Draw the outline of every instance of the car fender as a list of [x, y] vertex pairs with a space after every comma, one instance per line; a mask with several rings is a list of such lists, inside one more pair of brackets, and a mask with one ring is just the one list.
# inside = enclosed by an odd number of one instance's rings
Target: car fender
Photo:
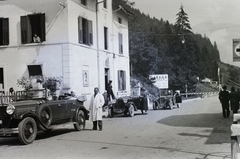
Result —
[[87, 121], [88, 119], [89, 121], [89, 110], [87, 110], [84, 106], [80, 106], [76, 108], [76, 112], [75, 117], [77, 113], [79, 110], [82, 110], [84, 113]]
[[[35, 121], [37, 125], [41, 125], [42, 128], [47, 130], [52, 128], [50, 127], [46, 127], [46, 125], [41, 121], [39, 116], [38, 116], [37, 112], [39, 109], [39, 108], [38, 106], [36, 110], [29, 111], [31, 112], [26, 112], [20, 115], [19, 118], [21, 120], [22, 120], [27, 117], [32, 117]], [[46, 106], [48, 106], [47, 104]]]
[[133, 105], [135, 111], [137, 111], [137, 108], [135, 104], [133, 103], [135, 102], [128, 102], [124, 105], [127, 107], [131, 107], [129, 106]]
[[20, 116], [19, 117], [20, 120], [22, 120], [27, 117], [31, 117], [35, 120], [37, 124], [40, 124], [44, 126], [45, 127], [43, 123], [41, 122], [39, 118], [36, 114], [36, 113], [31, 112], [27, 112], [25, 113], [24, 113]]

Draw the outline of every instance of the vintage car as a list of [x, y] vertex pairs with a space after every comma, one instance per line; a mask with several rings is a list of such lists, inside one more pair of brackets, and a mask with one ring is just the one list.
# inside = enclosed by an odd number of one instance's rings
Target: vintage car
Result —
[[171, 90], [162, 90], [159, 96], [154, 100], [153, 104], [153, 108], [154, 110], [161, 109], [168, 109], [172, 110], [175, 105], [178, 109], [180, 107], [180, 103], [182, 103], [182, 101], [180, 93], [173, 93], [173, 91]]
[[83, 105], [85, 100], [86, 100], [84, 96], [76, 97], [72, 97], [67, 95], [61, 96], [57, 99], [53, 100], [50, 96], [47, 90], [43, 89], [43, 90], [18, 91], [11, 95], [0, 95], [0, 136], [11, 136], [16, 135], [19, 139], [22, 144], [31, 144], [35, 140], [38, 130], [41, 130], [45, 132], [48, 132], [58, 125], [68, 123], [73, 124], [75, 129], [79, 131], [85, 128], [85, 123], [88, 118], [88, 111]]
[[143, 114], [142, 106], [141, 101], [142, 101], [142, 97], [140, 96], [124, 96], [113, 100], [107, 105], [108, 115], [111, 119], [112, 118], [117, 114], [122, 114], [130, 116], [128, 117], [133, 117], [135, 113], [135, 111], [140, 110], [141, 110]]

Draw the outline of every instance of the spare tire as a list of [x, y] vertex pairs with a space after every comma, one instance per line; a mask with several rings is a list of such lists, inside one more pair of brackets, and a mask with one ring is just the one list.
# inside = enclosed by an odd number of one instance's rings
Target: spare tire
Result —
[[[37, 112], [37, 114], [40, 120], [45, 127], [48, 127], [51, 125], [52, 121], [52, 112], [49, 106], [45, 105], [41, 105], [40, 107], [39, 105], [39, 108]], [[46, 128], [43, 128], [41, 124], [37, 125], [41, 128], [39, 129], [43, 129], [43, 130]]]

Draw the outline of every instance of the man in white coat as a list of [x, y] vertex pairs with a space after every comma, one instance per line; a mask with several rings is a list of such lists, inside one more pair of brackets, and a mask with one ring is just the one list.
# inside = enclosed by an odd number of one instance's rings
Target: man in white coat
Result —
[[90, 112], [90, 115], [89, 120], [92, 121], [93, 121], [93, 130], [97, 130], [97, 125], [98, 125], [100, 132], [102, 129], [102, 107], [104, 104], [105, 103], [103, 95], [99, 93], [99, 88], [95, 87], [94, 90], [94, 94], [91, 99], [89, 108]]

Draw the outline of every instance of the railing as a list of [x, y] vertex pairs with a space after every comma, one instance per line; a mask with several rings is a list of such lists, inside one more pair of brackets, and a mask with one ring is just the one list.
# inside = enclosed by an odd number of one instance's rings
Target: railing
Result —
[[45, 89], [37, 89], [35, 90], [22, 91], [12, 92], [14, 93], [6, 92], [1, 92], [0, 95], [0, 104], [5, 103], [10, 103], [15, 101], [31, 99], [40, 99], [47, 98], [49, 95], [49, 91]]
[[13, 101], [14, 101], [15, 97], [15, 93], [3, 92], [1, 92], [0, 95], [0, 104], [5, 103], [9, 103]]

